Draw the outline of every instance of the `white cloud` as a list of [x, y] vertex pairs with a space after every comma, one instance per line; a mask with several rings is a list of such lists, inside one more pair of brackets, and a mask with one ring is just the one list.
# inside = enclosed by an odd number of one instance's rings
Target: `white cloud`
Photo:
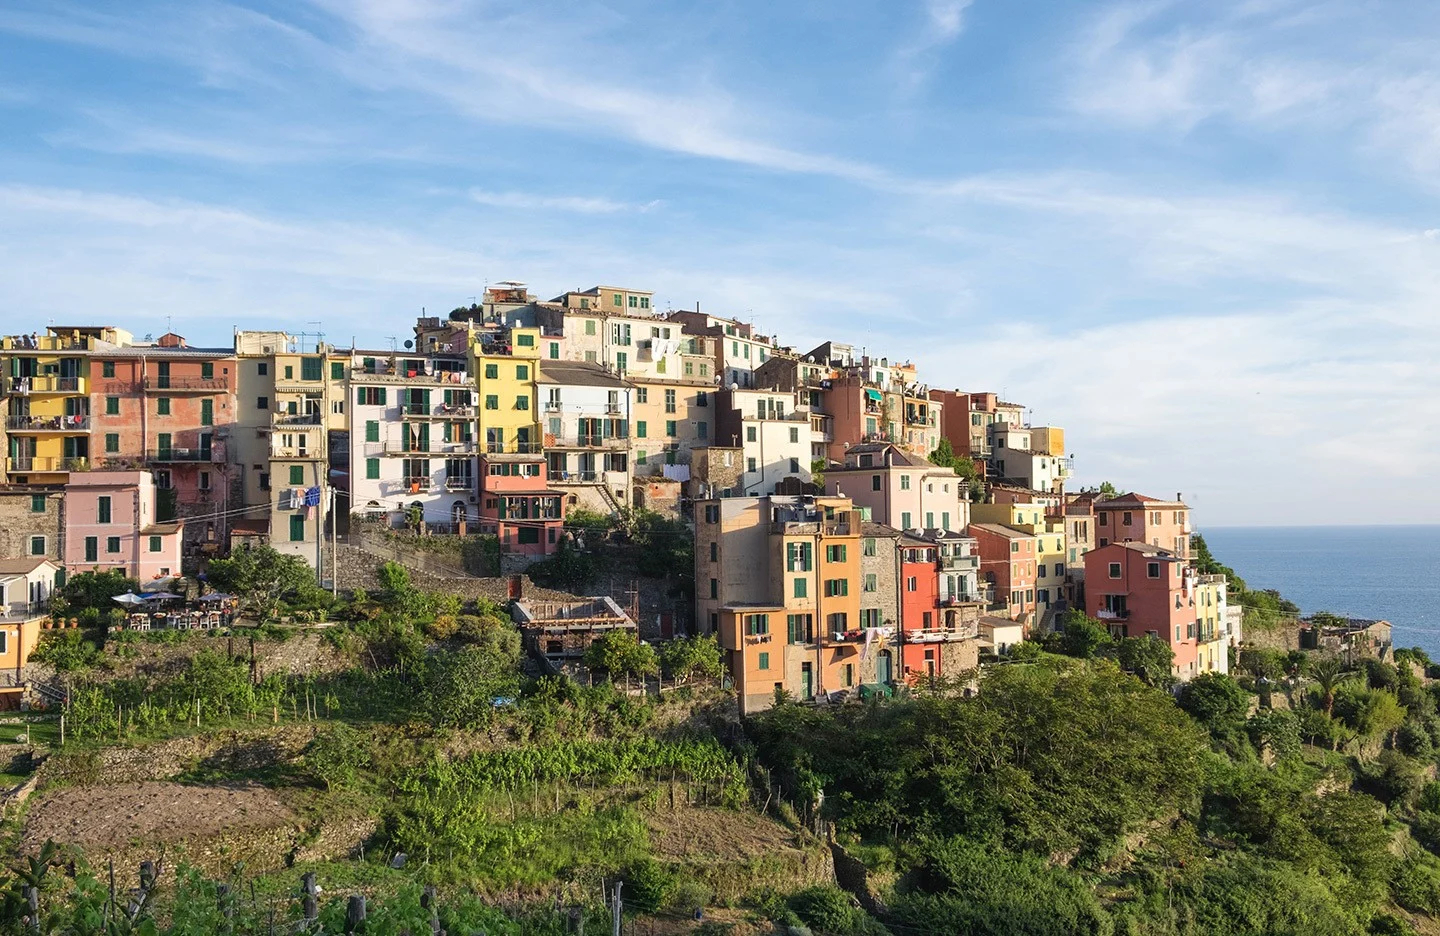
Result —
[[661, 200], [653, 200], [642, 203], [630, 203], [595, 197], [571, 196], [550, 196], [519, 192], [495, 192], [473, 189], [468, 192], [468, 197], [476, 203], [488, 206], [526, 211], [534, 210], [571, 212], [583, 214], [607, 214], [633, 212], [647, 213], [661, 206]]

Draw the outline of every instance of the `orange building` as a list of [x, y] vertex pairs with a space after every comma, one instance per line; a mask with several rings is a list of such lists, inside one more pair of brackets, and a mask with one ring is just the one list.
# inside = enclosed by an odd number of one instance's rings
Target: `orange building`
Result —
[[1190, 558], [1190, 537], [1191, 531], [1189, 508], [1184, 504], [1179, 495], [1171, 502], [1135, 493], [1129, 493], [1115, 497], [1095, 500], [1093, 504], [1095, 515], [1095, 533], [1097, 546], [1131, 542], [1141, 543], [1169, 551], [1183, 559]]

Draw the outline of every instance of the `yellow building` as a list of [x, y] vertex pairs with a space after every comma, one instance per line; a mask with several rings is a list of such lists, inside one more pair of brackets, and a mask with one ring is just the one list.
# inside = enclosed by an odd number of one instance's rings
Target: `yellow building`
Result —
[[971, 504], [971, 522], [998, 524], [1027, 532], [1036, 537], [1036, 603], [1037, 619], [1043, 626], [1048, 626], [1047, 613], [1052, 615], [1064, 607], [1068, 565], [1067, 560], [1065, 526], [1063, 519], [1050, 519], [1047, 515], [1047, 505], [1038, 503], [1005, 503], [1001, 504]]
[[471, 342], [471, 367], [476, 379], [478, 402], [477, 411], [478, 437], [486, 454], [539, 454], [542, 450], [542, 437], [537, 409], [536, 382], [540, 352], [541, 328], [514, 327], [499, 333], [488, 331], [474, 333]]
[[89, 355], [97, 346], [130, 344], [131, 335], [113, 327], [51, 327], [45, 333], [0, 338], [0, 393], [5, 403], [5, 480], [11, 483], [60, 484], [70, 470], [88, 469], [90, 452]]
[[1229, 672], [1229, 638], [1226, 619], [1228, 583], [1224, 575], [1197, 575], [1194, 581], [1194, 607], [1196, 618], [1197, 659], [1195, 673], [1214, 671], [1224, 673]]

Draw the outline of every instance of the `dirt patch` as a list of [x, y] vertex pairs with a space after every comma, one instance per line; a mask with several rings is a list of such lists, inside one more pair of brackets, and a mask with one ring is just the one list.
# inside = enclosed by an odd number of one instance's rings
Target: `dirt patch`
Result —
[[293, 825], [296, 815], [273, 791], [257, 785], [195, 786], [163, 782], [140, 782], [101, 787], [70, 787], [44, 794], [34, 801], [26, 818], [21, 847], [30, 852], [48, 839], [79, 846], [93, 853], [109, 852], [139, 842], [157, 844], [194, 843], [224, 835], [247, 834]]
[[659, 809], [646, 813], [646, 821], [657, 856], [694, 862], [740, 862], [767, 853], [798, 851], [795, 833], [759, 814], [717, 808], [691, 807], [671, 810]]

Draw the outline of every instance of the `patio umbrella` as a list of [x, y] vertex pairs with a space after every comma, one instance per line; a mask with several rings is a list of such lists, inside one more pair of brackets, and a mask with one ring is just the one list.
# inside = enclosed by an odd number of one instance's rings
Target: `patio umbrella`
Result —
[[201, 596], [197, 601], [204, 602], [217, 602], [229, 600], [234, 596], [218, 592]]
[[156, 592], [145, 595], [145, 600], [149, 600], [153, 601], [162, 600], [179, 599], [183, 596], [167, 592]]
[[146, 598], [132, 593], [126, 593], [118, 596], [114, 596], [113, 600], [119, 603], [127, 605], [139, 605], [145, 603]]

